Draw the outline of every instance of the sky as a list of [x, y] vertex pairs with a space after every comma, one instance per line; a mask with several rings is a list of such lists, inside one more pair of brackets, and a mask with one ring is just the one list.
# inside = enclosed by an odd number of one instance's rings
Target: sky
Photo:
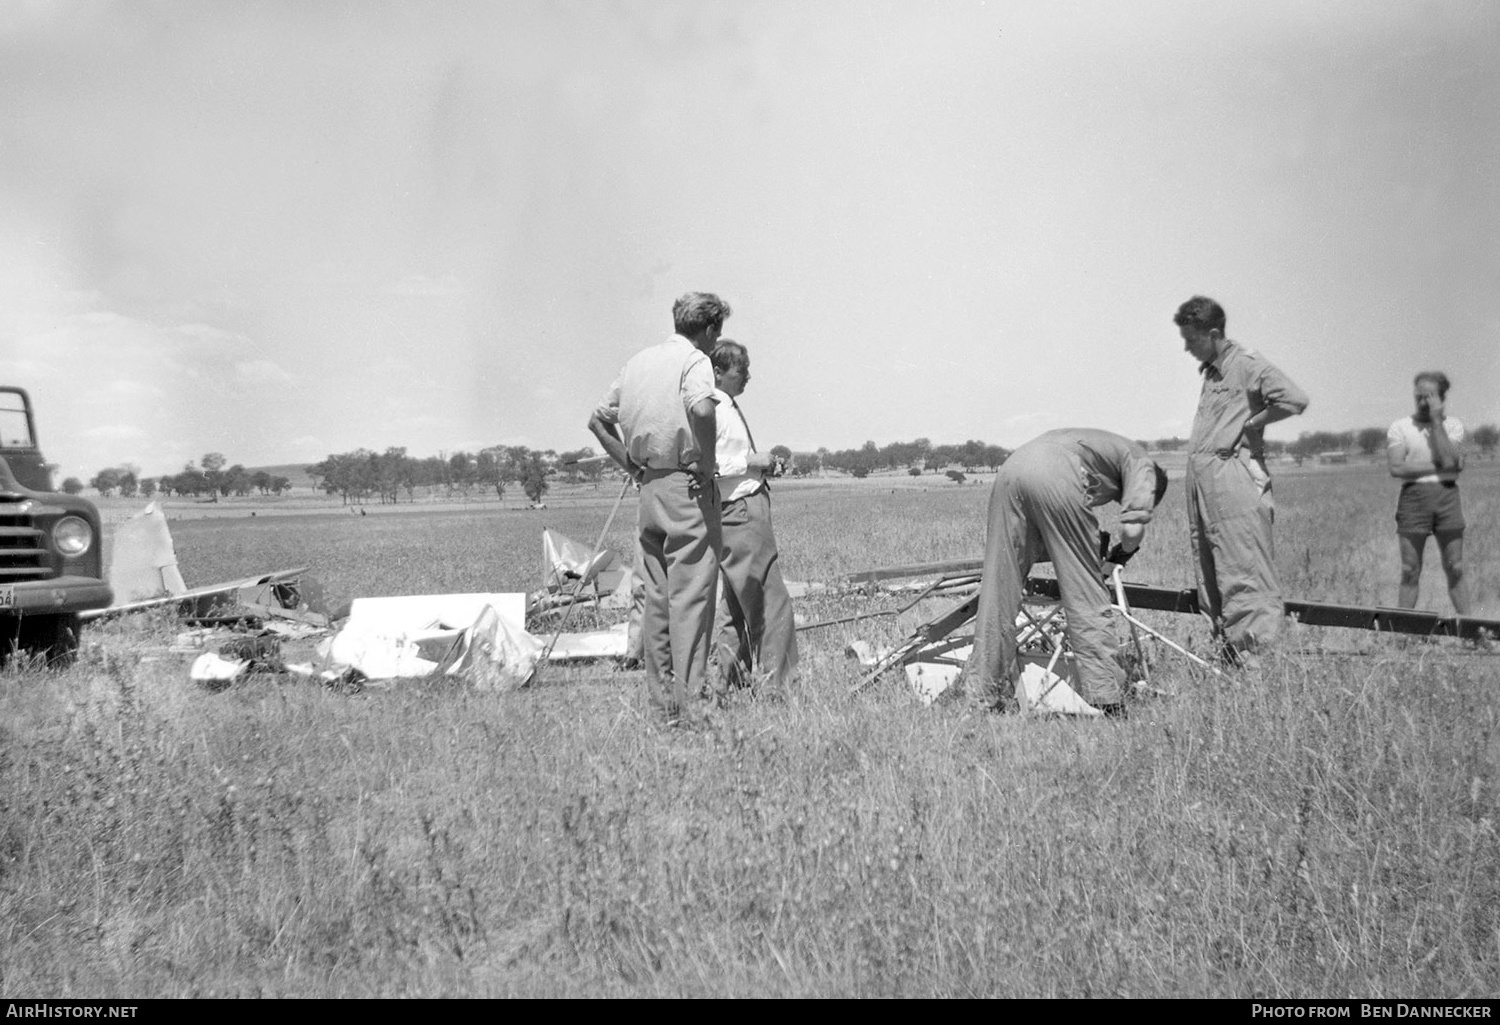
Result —
[[1017, 445], [1054, 426], [1096, 426], [1146, 440], [1189, 433], [1199, 381], [1170, 317], [1196, 292], [1226, 306], [1230, 337], [1263, 353], [1312, 396], [1308, 412], [1269, 433], [1383, 427], [1410, 410], [1412, 374], [1440, 368], [1453, 380], [1448, 411], [1474, 425], [1500, 418], [1500, 3], [1485, 0], [1049, 1], [978, 0], [504, 0], [0, 0], [0, 381], [32, 392], [43, 450], [64, 477], [129, 463], [154, 476], [216, 451], [245, 466], [316, 462], [332, 452], [405, 446], [416, 457], [507, 443], [565, 450], [592, 444], [586, 417], [631, 353], [670, 336], [672, 300], [691, 289], [717, 292], [735, 308], [723, 332], [748, 346], [754, 375], [742, 404], [762, 445], [836, 449], [919, 438]]

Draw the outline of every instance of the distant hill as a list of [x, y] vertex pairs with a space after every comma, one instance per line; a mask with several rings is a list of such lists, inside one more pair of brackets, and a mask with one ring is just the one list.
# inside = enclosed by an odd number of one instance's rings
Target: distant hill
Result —
[[268, 475], [286, 477], [291, 483], [294, 488], [311, 488], [315, 485], [315, 481], [306, 471], [306, 466], [311, 464], [300, 463], [296, 464], [268, 465], [247, 467], [249, 473], [253, 474], [259, 471], [265, 471]]

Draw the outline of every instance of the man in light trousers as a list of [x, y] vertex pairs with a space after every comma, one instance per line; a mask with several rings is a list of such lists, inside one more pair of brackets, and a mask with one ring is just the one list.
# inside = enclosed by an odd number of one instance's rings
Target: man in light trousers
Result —
[[648, 702], [668, 725], [691, 725], [695, 720], [691, 702], [709, 687], [708, 668], [721, 537], [718, 497], [714, 479], [716, 464], [716, 411], [714, 375], [707, 355], [718, 339], [731, 307], [714, 294], [694, 292], [681, 297], [673, 306], [675, 334], [665, 342], [640, 352], [628, 361], [589, 421], [589, 428], [608, 454], [639, 483], [638, 535], [647, 588], [642, 628]]
[[1112, 501], [1120, 502], [1121, 541], [1107, 554], [1108, 561], [1122, 564], [1136, 552], [1166, 487], [1166, 476], [1139, 445], [1119, 435], [1096, 429], [1073, 428], [1050, 431], [1015, 450], [999, 469], [989, 501], [983, 573], [975, 625], [975, 644], [968, 663], [969, 689], [986, 707], [1006, 708], [1015, 700], [1021, 667], [1018, 659], [1016, 618], [1021, 607], [1026, 577], [1035, 561], [1052, 561], [1065, 615], [1066, 638], [1074, 659], [1082, 698], [1111, 717], [1124, 717], [1124, 670], [1115, 657], [1118, 646], [1104, 574], [1106, 557], [1100, 553], [1100, 526], [1094, 508]]
[[1305, 411], [1309, 398], [1282, 372], [1254, 350], [1244, 348], [1225, 336], [1226, 314], [1215, 300], [1197, 295], [1181, 305], [1174, 318], [1187, 351], [1199, 362], [1203, 383], [1187, 454], [1186, 493], [1189, 527], [1197, 574], [1200, 608], [1211, 617], [1227, 663], [1252, 668], [1259, 662], [1256, 652], [1276, 642], [1285, 612], [1274, 565], [1272, 481], [1264, 457], [1264, 430], [1267, 425]]

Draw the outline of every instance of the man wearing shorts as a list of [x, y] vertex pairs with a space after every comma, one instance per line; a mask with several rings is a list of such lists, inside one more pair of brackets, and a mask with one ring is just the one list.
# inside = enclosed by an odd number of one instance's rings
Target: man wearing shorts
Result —
[[1442, 372], [1425, 371], [1414, 377], [1414, 414], [1394, 422], [1388, 430], [1388, 465], [1392, 476], [1403, 481], [1396, 516], [1402, 569], [1397, 604], [1404, 609], [1416, 606], [1427, 536], [1436, 537], [1452, 604], [1457, 615], [1469, 615], [1470, 605], [1463, 569], [1463, 537], [1465, 525], [1457, 482], [1464, 461], [1459, 447], [1465, 436], [1461, 421], [1445, 414], [1445, 398], [1450, 383]]

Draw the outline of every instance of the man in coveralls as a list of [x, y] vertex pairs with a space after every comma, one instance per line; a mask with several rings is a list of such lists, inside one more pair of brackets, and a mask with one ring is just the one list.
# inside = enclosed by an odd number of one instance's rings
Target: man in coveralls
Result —
[[1154, 510], [1166, 490], [1166, 475], [1139, 445], [1119, 435], [1096, 429], [1073, 428], [1050, 431], [1016, 449], [1000, 468], [989, 501], [984, 564], [976, 621], [975, 642], [968, 669], [977, 697], [989, 707], [999, 707], [1013, 699], [1019, 674], [1015, 626], [1027, 575], [1033, 563], [1050, 559], [1057, 577], [1066, 619], [1066, 637], [1073, 654], [1082, 697], [1107, 715], [1124, 717], [1124, 669], [1115, 659], [1118, 642], [1111, 619], [1096, 507], [1112, 501], [1120, 502], [1121, 539], [1108, 554], [1108, 562], [1123, 564], [1137, 551]]
[[1204, 382], [1188, 448], [1186, 479], [1188, 520], [1198, 582], [1199, 607], [1210, 615], [1229, 663], [1254, 667], [1256, 651], [1273, 643], [1281, 631], [1283, 605], [1273, 563], [1271, 478], [1265, 464], [1263, 435], [1266, 425], [1304, 412], [1309, 400], [1305, 393], [1269, 361], [1225, 337], [1226, 311], [1212, 299], [1197, 295], [1181, 305], [1174, 318], [1188, 353], [1199, 361]]
[[706, 688], [721, 538], [720, 511], [716, 485], [716, 422], [715, 377], [708, 357], [732, 308], [714, 294], [693, 292], [678, 299], [673, 308], [675, 334], [665, 342], [643, 350], [627, 362], [588, 424], [607, 453], [639, 483], [638, 538], [646, 584], [642, 631], [648, 701], [670, 726], [691, 723], [690, 701]]

